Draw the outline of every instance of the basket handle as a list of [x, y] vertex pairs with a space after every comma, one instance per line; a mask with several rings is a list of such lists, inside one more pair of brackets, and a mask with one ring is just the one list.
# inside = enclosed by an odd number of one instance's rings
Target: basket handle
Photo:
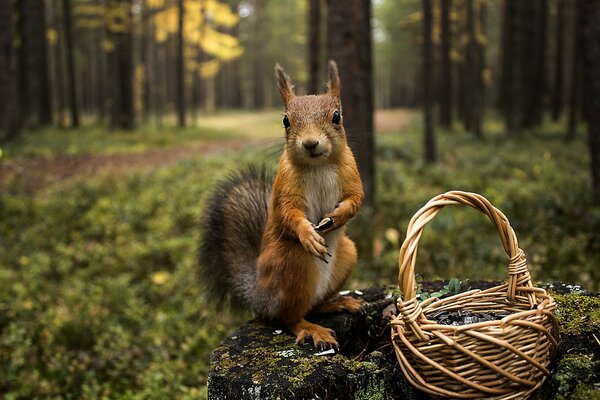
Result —
[[405, 308], [402, 313], [406, 322], [414, 323], [418, 319], [425, 319], [420, 304], [416, 299], [416, 292], [415, 265], [419, 240], [422, 234], [425, 225], [434, 218], [445, 205], [462, 204], [467, 205], [478, 210], [487, 215], [497, 228], [504, 248], [509, 258], [508, 269], [508, 279], [507, 296], [508, 300], [513, 301], [517, 291], [524, 290], [531, 306], [535, 305], [535, 299], [532, 292], [525, 289], [533, 287], [527, 265], [524, 253], [518, 246], [518, 240], [506, 216], [489, 202], [486, 198], [479, 194], [459, 191], [450, 191], [433, 198], [414, 215], [409, 223], [406, 236], [399, 253], [399, 276], [398, 281], [402, 294], [401, 302]]

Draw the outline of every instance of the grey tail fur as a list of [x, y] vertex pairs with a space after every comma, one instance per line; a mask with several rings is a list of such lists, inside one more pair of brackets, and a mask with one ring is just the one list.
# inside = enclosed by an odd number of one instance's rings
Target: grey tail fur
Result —
[[265, 166], [256, 166], [250, 165], [219, 183], [215, 191], [206, 204], [201, 222], [201, 242], [199, 252], [199, 267], [200, 279], [209, 298], [219, 305], [228, 299], [236, 306], [249, 306], [248, 300], [252, 298], [256, 275], [256, 263], [259, 255], [261, 241], [267, 218], [274, 176]]

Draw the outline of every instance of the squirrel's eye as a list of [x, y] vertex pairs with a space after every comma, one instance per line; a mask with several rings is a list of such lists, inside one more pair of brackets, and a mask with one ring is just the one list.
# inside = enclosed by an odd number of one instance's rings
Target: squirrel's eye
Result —
[[283, 124], [285, 128], [289, 128], [290, 127], [290, 123], [287, 115], [285, 115], [283, 119]]
[[339, 124], [341, 120], [341, 116], [339, 112], [340, 111], [335, 111], [333, 115], [332, 122], [335, 124]]

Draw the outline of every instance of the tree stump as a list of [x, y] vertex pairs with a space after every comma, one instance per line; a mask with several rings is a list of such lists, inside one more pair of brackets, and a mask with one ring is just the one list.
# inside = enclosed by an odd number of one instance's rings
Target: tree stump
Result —
[[[249, 321], [224, 340], [212, 353], [208, 384], [208, 399], [430, 399], [411, 387], [402, 375], [390, 343], [390, 332], [383, 317], [384, 309], [394, 303], [393, 287], [380, 287], [349, 293], [367, 301], [366, 312], [362, 314], [341, 313], [309, 316], [308, 320], [336, 330], [341, 352], [331, 354], [315, 349], [310, 343], [300, 347], [295, 344], [295, 337], [284, 327], [258, 320]], [[600, 313], [600, 293], [585, 292], [580, 286], [556, 283], [547, 285], [558, 303], [557, 315], [561, 324], [561, 340], [557, 356], [552, 365], [552, 373], [540, 390], [533, 395], [532, 399], [593, 398], [600, 395]], [[483, 288], [499, 284], [498, 282], [471, 282], [471, 288]], [[433, 282], [428, 285], [434, 290], [442, 286], [445, 282]]]

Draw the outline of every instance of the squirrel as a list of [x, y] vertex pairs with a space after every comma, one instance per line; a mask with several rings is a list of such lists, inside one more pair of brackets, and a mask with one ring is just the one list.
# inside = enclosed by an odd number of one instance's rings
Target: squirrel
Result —
[[283, 122], [285, 130], [285, 144], [274, 179], [264, 168], [249, 167], [219, 184], [206, 206], [201, 226], [200, 274], [212, 293], [222, 300], [229, 287], [234, 303], [246, 305], [260, 317], [281, 322], [295, 334], [297, 344], [303, 344], [311, 338], [316, 348], [339, 348], [334, 331], [304, 320], [309, 312], [325, 313], [343, 311], [362, 312], [364, 302], [348, 296], [336, 297], [357, 262], [357, 248], [344, 231], [344, 225], [358, 212], [364, 197], [362, 185], [355, 158], [347, 143], [343, 122], [338, 69], [335, 61], [330, 61], [328, 89], [325, 94], [296, 96], [290, 79], [278, 63], [275, 67], [278, 88], [285, 107]]

